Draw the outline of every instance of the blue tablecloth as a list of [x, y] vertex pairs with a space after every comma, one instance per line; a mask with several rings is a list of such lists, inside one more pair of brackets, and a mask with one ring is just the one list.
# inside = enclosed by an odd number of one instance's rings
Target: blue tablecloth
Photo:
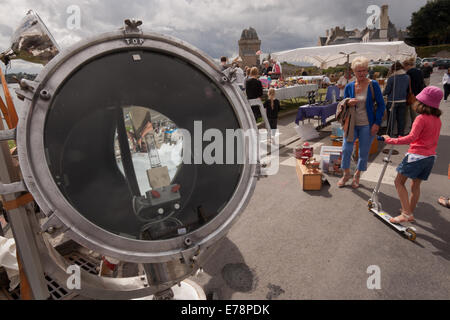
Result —
[[327, 122], [327, 118], [336, 114], [337, 107], [338, 103], [331, 103], [333, 104], [315, 106], [307, 105], [306, 105], [299, 107], [295, 122], [298, 125], [300, 121], [301, 121], [308, 118], [313, 118], [318, 115], [321, 119], [323, 125]]

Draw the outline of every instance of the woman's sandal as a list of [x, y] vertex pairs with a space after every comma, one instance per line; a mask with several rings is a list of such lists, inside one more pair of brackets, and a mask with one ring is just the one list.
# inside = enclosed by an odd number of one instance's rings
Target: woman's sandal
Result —
[[357, 189], [355, 188], [359, 188], [360, 184], [359, 185], [360, 175], [355, 174], [353, 177], [352, 186], [352, 188]]
[[450, 208], [450, 199], [442, 196], [440, 198], [439, 196], [438, 203], [441, 205], [447, 208]]
[[397, 224], [405, 222], [414, 222], [415, 220], [413, 216], [411, 215], [409, 215], [404, 212], [402, 212], [401, 215], [398, 216], [389, 220], [391, 223], [395, 223]]
[[350, 180], [351, 176], [352, 175], [347, 175], [343, 174], [345, 175], [339, 180], [337, 184], [339, 188], [340, 188], [344, 187], [346, 183]]

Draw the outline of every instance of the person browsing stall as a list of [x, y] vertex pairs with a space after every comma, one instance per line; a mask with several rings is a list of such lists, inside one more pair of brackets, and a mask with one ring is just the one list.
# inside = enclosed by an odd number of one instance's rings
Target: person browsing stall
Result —
[[347, 74], [342, 75], [339, 79], [336, 84], [337, 86], [340, 90], [340, 96], [341, 98], [344, 97], [344, 90], [346, 85], [350, 82], [354, 81], [354, 78], [349, 71]]
[[430, 64], [429, 62], [425, 62], [421, 70], [422, 71], [424, 80], [425, 86], [429, 86], [430, 84], [431, 75], [433, 72], [433, 68]]
[[[379, 129], [385, 109], [384, 99], [378, 82], [367, 78], [369, 60], [364, 57], [358, 57], [353, 60], [351, 67], [356, 76], [356, 80], [346, 85], [344, 92], [344, 102], [348, 108], [353, 108], [352, 113], [355, 117], [352, 120], [353, 126], [344, 134], [343, 143], [343, 147], [342, 162], [341, 166], [344, 171], [344, 176], [338, 181], [338, 187], [344, 187], [347, 181], [351, 178], [350, 169], [350, 164], [354, 146], [355, 139], [359, 138], [359, 157], [356, 171], [353, 177], [352, 188], [358, 188], [361, 173], [367, 170], [368, 157], [372, 141]], [[375, 111], [374, 101], [376, 101], [378, 107]]]
[[[261, 98], [263, 94], [263, 89], [261, 81], [257, 78], [259, 78], [258, 70], [256, 67], [252, 67], [250, 71], [250, 78], [246, 81], [245, 86], [246, 93], [247, 97], [248, 100]], [[255, 118], [255, 122], [261, 115], [260, 113], [259, 106], [257, 105], [253, 105], [251, 107]]]
[[220, 58], [221, 70], [223, 71], [227, 69], [228, 67], [229, 69], [228, 61], [227, 57], [223, 56]]
[[271, 59], [272, 66], [272, 70], [267, 74], [273, 79], [280, 79], [282, 74], [282, 68], [280, 63], [274, 59]]
[[402, 64], [398, 61], [391, 66], [391, 75], [388, 80], [383, 95], [388, 97], [387, 102], [388, 118], [393, 117], [387, 122], [391, 124], [388, 130], [388, 134], [392, 135], [393, 124], [397, 122], [397, 128], [398, 136], [404, 136], [406, 110], [407, 106], [406, 102], [409, 89], [410, 79], [404, 70]]
[[[395, 218], [391, 218], [390, 222], [395, 223], [410, 222], [414, 221], [413, 213], [419, 200], [421, 183], [427, 180], [431, 172], [435, 162], [436, 154], [436, 150], [442, 124], [440, 118], [442, 113], [439, 106], [443, 96], [442, 90], [433, 86], [428, 86], [416, 97], [417, 101], [414, 105], [417, 113], [419, 114], [413, 124], [412, 130], [409, 135], [396, 139], [386, 135], [382, 136], [387, 144], [402, 145], [409, 144], [408, 152], [401, 163], [397, 168], [397, 176], [395, 180], [395, 184], [401, 204], [401, 214]], [[411, 179], [411, 198], [408, 194], [408, 191], [405, 186], [407, 179]]]
[[262, 75], [265, 76], [269, 76], [269, 74], [272, 70], [272, 68], [269, 63], [269, 61], [264, 61], [263, 64]]
[[447, 99], [450, 93], [450, 68], [448, 68], [446, 73], [444, 74], [443, 79], [444, 97], [444, 101], [447, 101]]
[[272, 130], [277, 129], [277, 123], [278, 113], [280, 109], [280, 103], [278, 99], [276, 99], [276, 91], [273, 87], [268, 90], [268, 97], [269, 99], [265, 101], [264, 106], [266, 110], [267, 116], [270, 126]]
[[[410, 88], [413, 95], [416, 96], [425, 88], [424, 77], [423, 79], [423, 74], [420, 70], [415, 67], [415, 58], [409, 58], [403, 62], [403, 67], [407, 74], [410, 78]], [[409, 111], [411, 120], [411, 128], [413, 122], [417, 115], [414, 110], [412, 104], [406, 107]]]

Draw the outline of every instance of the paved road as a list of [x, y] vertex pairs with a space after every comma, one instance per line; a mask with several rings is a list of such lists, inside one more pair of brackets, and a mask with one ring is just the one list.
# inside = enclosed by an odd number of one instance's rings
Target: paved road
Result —
[[[315, 192], [304, 192], [300, 188], [293, 164], [293, 149], [299, 142], [290, 145], [280, 151], [280, 169], [277, 175], [259, 181], [251, 202], [221, 244], [220, 250], [209, 260], [201, 274], [192, 279], [203, 286], [207, 293], [214, 291], [219, 299], [450, 299], [450, 210], [437, 204], [437, 197], [446, 193], [450, 197], [450, 181], [446, 175], [450, 161], [450, 101], [440, 105], [445, 114], [441, 117], [443, 124], [438, 149], [438, 158], [429, 180], [423, 184], [421, 197], [415, 213], [416, 218], [417, 238], [415, 243], [406, 239], [367, 211], [367, 203], [381, 170], [383, 153], [372, 156], [368, 171], [362, 176], [360, 189], [354, 190], [349, 187], [341, 189], [336, 187], [338, 177], [328, 177], [330, 184]], [[408, 147], [399, 146], [385, 177], [380, 196], [384, 209], [396, 215], [400, 207], [393, 181], [396, 169]], [[296, 115], [280, 120], [281, 141], [294, 137], [293, 122]], [[381, 289], [368, 290], [369, 266], [379, 266]], [[321, 133], [321, 138], [312, 142], [318, 146], [331, 144], [327, 133]], [[432, 84], [442, 87], [441, 82], [443, 71], [437, 71], [432, 76]]]

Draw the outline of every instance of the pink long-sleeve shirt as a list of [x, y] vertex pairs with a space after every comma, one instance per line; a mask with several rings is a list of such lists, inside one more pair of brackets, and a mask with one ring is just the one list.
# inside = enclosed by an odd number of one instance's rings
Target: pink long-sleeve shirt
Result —
[[441, 120], [437, 117], [430, 115], [421, 114], [414, 121], [410, 134], [406, 136], [398, 138], [389, 138], [384, 141], [388, 144], [402, 145], [411, 144], [408, 153], [426, 156], [431, 156], [436, 155], [436, 150], [440, 133], [441, 125], [442, 127]]

